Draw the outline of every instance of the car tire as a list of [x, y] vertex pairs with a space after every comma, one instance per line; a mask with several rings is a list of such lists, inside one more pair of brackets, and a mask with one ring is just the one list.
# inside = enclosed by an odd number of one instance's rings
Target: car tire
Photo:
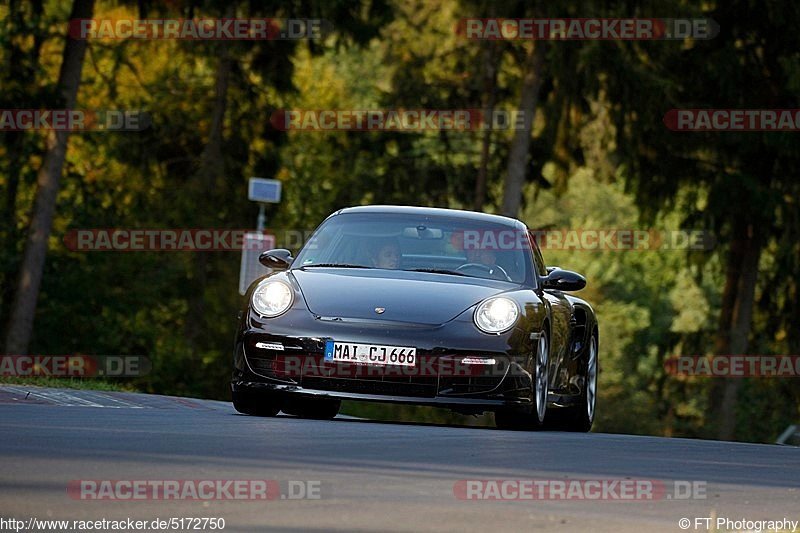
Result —
[[297, 399], [287, 400], [282, 409], [285, 413], [306, 419], [327, 420], [333, 419], [339, 412], [341, 405], [341, 400], [325, 400], [315, 399], [299, 398]]
[[526, 423], [525, 418], [531, 415], [509, 410], [499, 410], [494, 413], [495, 424], [498, 429], [518, 431], [528, 429], [525, 427]]
[[576, 432], [589, 432], [593, 424], [596, 412], [598, 364], [599, 357], [597, 336], [594, 332], [589, 340], [585, 370], [586, 382], [576, 405], [555, 410], [551, 410], [547, 425], [553, 429]]
[[276, 416], [280, 410], [273, 399], [261, 394], [248, 391], [232, 391], [232, 402], [235, 409], [240, 413], [253, 416], [270, 417]]
[[495, 412], [495, 424], [498, 429], [521, 430], [538, 430], [544, 428], [547, 415], [547, 396], [549, 380], [548, 370], [549, 356], [549, 336], [543, 331], [537, 343], [536, 359], [534, 364], [533, 381], [533, 403], [531, 412], [523, 412], [508, 410], [499, 410]]

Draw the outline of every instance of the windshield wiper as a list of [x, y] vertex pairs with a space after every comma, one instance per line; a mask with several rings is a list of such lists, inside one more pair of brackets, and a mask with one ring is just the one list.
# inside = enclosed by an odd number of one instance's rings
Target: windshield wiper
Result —
[[454, 275], [461, 276], [466, 276], [466, 274], [457, 271], [444, 269], [426, 268], [421, 268], [417, 269], [403, 269], [406, 271], [416, 272], [433, 273]]
[[353, 264], [337, 263], [321, 263], [319, 264], [313, 264], [303, 265], [302, 268], [318, 267], [341, 268], [355, 268], [370, 269], [374, 267], [362, 265]]

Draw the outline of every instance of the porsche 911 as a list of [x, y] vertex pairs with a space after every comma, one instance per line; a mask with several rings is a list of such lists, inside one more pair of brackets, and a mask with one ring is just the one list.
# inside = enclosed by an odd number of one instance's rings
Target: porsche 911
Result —
[[498, 428], [589, 431], [595, 418], [598, 369], [598, 325], [592, 306], [570, 293], [583, 289], [587, 281], [575, 272], [546, 265], [534, 236], [522, 221], [497, 215], [448, 209], [394, 206], [363, 206], [342, 209], [327, 217], [294, 258], [288, 249], [264, 251], [258, 260], [272, 271], [250, 285], [238, 325], [233, 355], [232, 398], [235, 409], [247, 415], [274, 416], [280, 411], [305, 418], [330, 419], [339, 412], [342, 400], [399, 403], [444, 407], [465, 414], [493, 413]]

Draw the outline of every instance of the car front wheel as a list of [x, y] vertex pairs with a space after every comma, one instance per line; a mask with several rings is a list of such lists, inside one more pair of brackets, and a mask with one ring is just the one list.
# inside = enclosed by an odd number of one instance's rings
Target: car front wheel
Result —
[[595, 419], [598, 383], [598, 339], [595, 331], [590, 338], [586, 359], [585, 380], [583, 389], [575, 405], [568, 407], [552, 410], [548, 419], [548, 427], [560, 430], [578, 432], [589, 432]]
[[257, 393], [249, 391], [232, 391], [232, 402], [235, 410], [240, 413], [253, 416], [272, 417], [276, 416], [280, 410], [273, 399]]
[[495, 413], [495, 424], [500, 429], [523, 430], [537, 430], [544, 426], [547, 409], [548, 384], [549, 338], [543, 331], [538, 340], [534, 369], [533, 382], [533, 405], [530, 413], [524, 413], [507, 410], [500, 410]]

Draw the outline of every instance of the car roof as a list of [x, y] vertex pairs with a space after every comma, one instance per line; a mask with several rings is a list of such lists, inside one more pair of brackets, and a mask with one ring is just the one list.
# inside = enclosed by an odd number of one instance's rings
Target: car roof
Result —
[[410, 206], [392, 205], [368, 205], [339, 209], [334, 215], [350, 213], [402, 214], [406, 214], [420, 216], [442, 216], [446, 217], [467, 219], [475, 221], [482, 221], [520, 228], [526, 228], [525, 224], [518, 220], [510, 217], [479, 212], [453, 209]]

